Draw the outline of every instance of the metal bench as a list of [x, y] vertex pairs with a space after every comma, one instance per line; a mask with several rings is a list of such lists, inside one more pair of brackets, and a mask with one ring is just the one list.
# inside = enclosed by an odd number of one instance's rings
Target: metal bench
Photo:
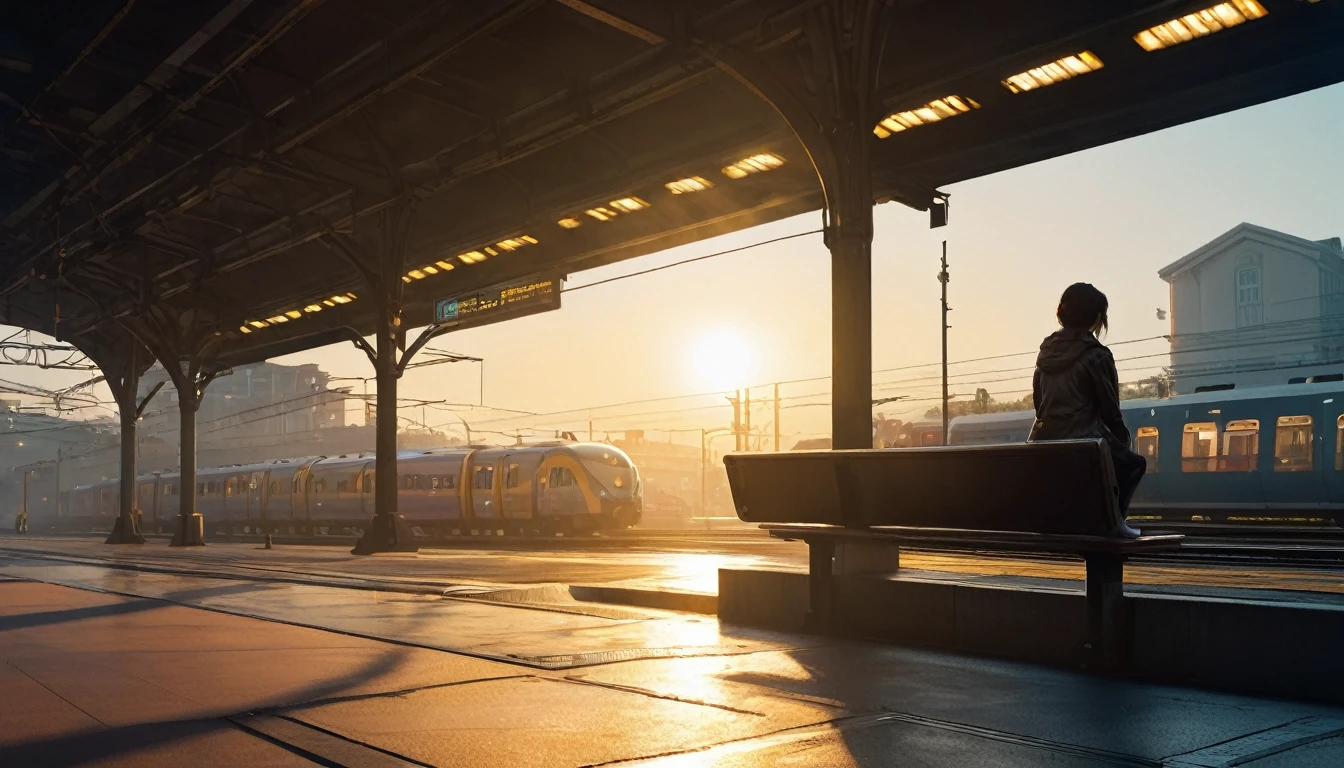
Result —
[[1127, 652], [1122, 570], [1128, 555], [1179, 549], [1181, 535], [1140, 535], [1126, 526], [1119, 508], [1110, 453], [1102, 440], [1074, 440], [1025, 444], [901, 449], [817, 451], [728, 455], [725, 462], [738, 518], [758, 524], [776, 538], [805, 541], [809, 547], [809, 628], [819, 632], [830, 628], [836, 547], [886, 551], [885, 571], [899, 568], [899, 546], [942, 550], [1076, 555], [1085, 560], [1089, 665], [1115, 667]]

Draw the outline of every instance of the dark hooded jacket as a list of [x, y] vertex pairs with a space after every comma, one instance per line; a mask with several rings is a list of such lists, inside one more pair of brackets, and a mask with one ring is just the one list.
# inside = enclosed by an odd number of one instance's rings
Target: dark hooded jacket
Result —
[[1041, 345], [1033, 381], [1033, 399], [1037, 416], [1028, 440], [1051, 440], [1098, 437], [1107, 439], [1113, 453], [1119, 450], [1128, 451], [1129, 431], [1123, 421], [1119, 405], [1118, 375], [1112, 353], [1088, 331], [1063, 329], [1046, 338]]

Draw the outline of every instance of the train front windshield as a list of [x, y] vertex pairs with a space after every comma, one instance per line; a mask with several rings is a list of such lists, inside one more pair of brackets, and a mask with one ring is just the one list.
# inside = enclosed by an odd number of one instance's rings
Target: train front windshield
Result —
[[627, 498], [633, 496], [637, 490], [638, 480], [637, 472], [629, 458], [624, 452], [609, 446], [587, 445], [576, 445], [571, 447], [582, 463], [610, 495], [617, 498]]

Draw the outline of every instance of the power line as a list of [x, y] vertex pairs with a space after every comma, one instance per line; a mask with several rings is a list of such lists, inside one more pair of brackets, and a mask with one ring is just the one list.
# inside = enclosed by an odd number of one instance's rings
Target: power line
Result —
[[648, 274], [684, 265], [751, 249], [762, 246], [810, 235], [821, 234], [823, 230], [817, 229], [783, 236], [709, 254], [691, 258], [627, 274], [562, 289], [562, 293], [580, 290], [617, 281]]

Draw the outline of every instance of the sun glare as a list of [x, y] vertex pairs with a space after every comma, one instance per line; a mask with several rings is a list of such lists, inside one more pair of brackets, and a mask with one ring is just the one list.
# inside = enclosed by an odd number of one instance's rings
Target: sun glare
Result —
[[710, 388], [728, 390], [749, 384], [747, 378], [752, 371], [753, 359], [752, 351], [740, 336], [730, 331], [718, 331], [702, 337], [696, 344], [693, 353], [694, 367], [701, 383]]

